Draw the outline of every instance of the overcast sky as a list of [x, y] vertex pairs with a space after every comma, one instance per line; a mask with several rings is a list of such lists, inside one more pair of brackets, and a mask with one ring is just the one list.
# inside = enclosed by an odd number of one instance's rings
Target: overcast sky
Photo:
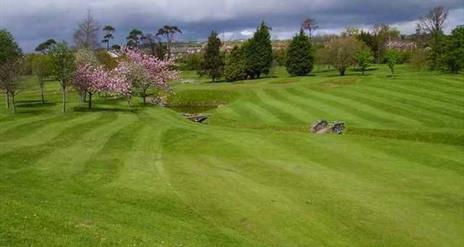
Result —
[[37, 44], [49, 38], [71, 42], [76, 23], [90, 10], [101, 25], [110, 24], [117, 29], [115, 42], [123, 42], [131, 28], [138, 28], [146, 32], [154, 32], [163, 24], [177, 25], [185, 32], [177, 39], [188, 40], [205, 40], [210, 31], [214, 29], [221, 33], [221, 37], [227, 39], [248, 38], [262, 19], [273, 27], [273, 39], [282, 39], [290, 37], [298, 30], [300, 24], [305, 17], [311, 17], [317, 20], [320, 34], [338, 32], [348, 26], [354, 26], [366, 28], [376, 23], [386, 23], [396, 26], [404, 33], [413, 33], [417, 18], [423, 15], [430, 9], [438, 5], [443, 5], [451, 11], [448, 23], [448, 30], [460, 24], [464, 24], [464, 0], [303, 0], [0, 0], [0, 28], [5, 28], [12, 32], [21, 46], [26, 51], [32, 51]]

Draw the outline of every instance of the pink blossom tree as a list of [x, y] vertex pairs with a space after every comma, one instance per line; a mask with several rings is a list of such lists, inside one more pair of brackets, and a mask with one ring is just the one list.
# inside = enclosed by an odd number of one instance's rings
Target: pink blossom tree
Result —
[[127, 82], [131, 88], [131, 93], [139, 94], [142, 98], [145, 105], [146, 101], [146, 97], [148, 96], [148, 90], [152, 88], [158, 91], [170, 92], [171, 88], [168, 82], [179, 78], [179, 73], [173, 68], [174, 64], [172, 60], [161, 60], [153, 56], [145, 54], [135, 49], [133, 50], [126, 50], [124, 55], [128, 58], [119, 64], [118, 68], [116, 69], [120, 74], [124, 74]]
[[140, 95], [143, 99], [143, 103], [146, 103], [146, 98], [148, 95], [148, 90], [152, 88], [158, 91], [170, 92], [171, 88], [167, 82], [178, 79], [178, 72], [173, 69], [173, 62], [170, 60], [161, 60], [153, 56], [144, 54], [136, 50], [126, 50], [125, 55], [126, 59], [121, 62], [115, 69], [108, 71], [102, 66], [89, 63], [83, 63], [78, 66], [73, 78], [73, 85], [80, 93], [89, 95], [88, 108], [91, 109], [92, 105], [92, 96], [97, 93], [101, 93], [109, 95], [119, 95], [130, 96], [135, 93]]
[[92, 96], [97, 93], [102, 93], [116, 95], [126, 95], [130, 93], [130, 88], [126, 81], [120, 75], [114, 71], [107, 72], [102, 66], [97, 66], [89, 64], [83, 64], [78, 66], [73, 79], [73, 83], [74, 87], [82, 93], [87, 93], [89, 97], [88, 102], [88, 108], [91, 109], [92, 105]]

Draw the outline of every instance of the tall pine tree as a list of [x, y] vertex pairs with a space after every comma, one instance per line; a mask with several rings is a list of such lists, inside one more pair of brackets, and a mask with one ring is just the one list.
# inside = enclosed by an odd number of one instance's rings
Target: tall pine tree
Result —
[[246, 60], [247, 73], [249, 77], [254, 78], [260, 78], [261, 75], [269, 73], [269, 71], [272, 65], [273, 58], [272, 53], [272, 49], [271, 36], [269, 31], [270, 29], [263, 21], [258, 28], [254, 35], [244, 46], [244, 53]]
[[243, 48], [239, 48], [238, 46], [235, 46], [227, 57], [226, 59], [226, 63], [224, 73], [226, 81], [230, 81], [229, 82], [233, 81], [242, 80], [246, 79], [246, 64], [244, 55]]
[[218, 33], [213, 30], [210, 36], [209, 36], [207, 45], [203, 60], [201, 64], [201, 74], [207, 75], [212, 78], [213, 82], [217, 81], [223, 75], [224, 67], [224, 57], [220, 51], [221, 41], [218, 37]]
[[310, 40], [308, 36], [307, 37], [302, 28], [299, 34], [294, 37], [290, 44], [288, 48], [287, 56], [287, 60], [286, 64], [287, 70], [292, 76], [303, 76], [308, 74], [313, 70], [313, 65], [314, 57]]

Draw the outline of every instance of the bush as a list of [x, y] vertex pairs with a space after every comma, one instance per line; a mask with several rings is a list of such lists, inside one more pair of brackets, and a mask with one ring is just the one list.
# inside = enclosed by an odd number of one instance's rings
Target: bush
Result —
[[200, 70], [200, 66], [202, 61], [202, 54], [198, 53], [194, 54], [191, 54], [185, 55], [177, 59], [178, 68], [181, 70]]

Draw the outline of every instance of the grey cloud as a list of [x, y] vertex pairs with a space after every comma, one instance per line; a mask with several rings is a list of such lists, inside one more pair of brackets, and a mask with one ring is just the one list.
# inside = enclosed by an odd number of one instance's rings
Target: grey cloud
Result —
[[[397, 24], [401, 28], [407, 23], [412, 22], [435, 6], [442, 5], [459, 14], [458, 9], [464, 9], [463, 0], [443, 0], [439, 1], [411, 0], [392, 0], [388, 1], [358, 0], [347, 1], [341, 0], [194, 0], [187, 1], [181, 0], [135, 0], [131, 1], [113, 0], [0, 0], [0, 28], [6, 28], [14, 34], [23, 48], [28, 51], [32, 50], [37, 43], [51, 37], [60, 40], [70, 40], [77, 21], [90, 9], [101, 25], [111, 24], [117, 28], [116, 38], [118, 42], [123, 42], [129, 30], [133, 28], [138, 28], [147, 32], [153, 32], [159, 27], [165, 24], [174, 24], [179, 26], [185, 31], [181, 38], [192, 40], [205, 39], [208, 33], [213, 29], [224, 33], [230, 33], [232, 37], [242, 37], [239, 32], [249, 29], [253, 30], [260, 21], [264, 20], [272, 26], [276, 36], [284, 36], [290, 34], [297, 29], [303, 18], [310, 16], [318, 21], [320, 28], [326, 30], [338, 30], [346, 26], [369, 26], [375, 23]], [[462, 24], [463, 18], [455, 15], [450, 20], [450, 25]]]

